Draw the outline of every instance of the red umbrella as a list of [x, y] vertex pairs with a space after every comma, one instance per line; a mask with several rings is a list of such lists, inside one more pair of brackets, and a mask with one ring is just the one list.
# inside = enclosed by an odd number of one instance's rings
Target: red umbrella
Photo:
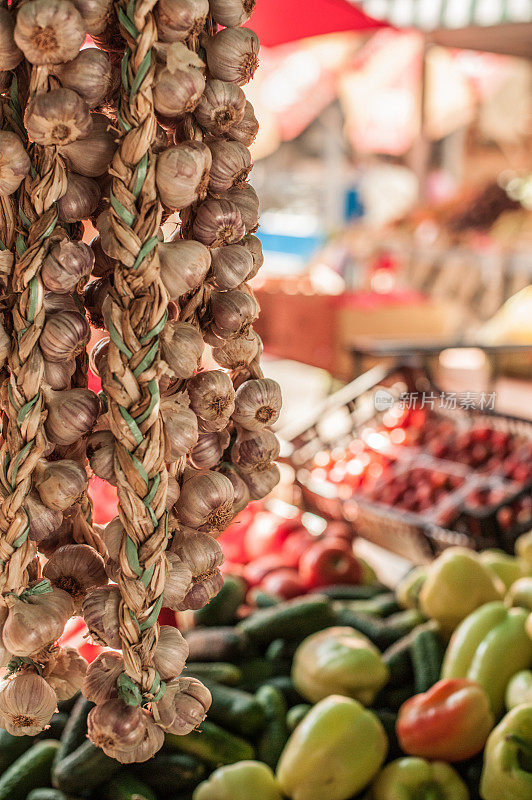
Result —
[[269, 47], [295, 41], [303, 38], [332, 33], [376, 29], [387, 26], [386, 22], [374, 20], [347, 0], [298, 0], [259, 0], [255, 8], [249, 26], [257, 33], [262, 45]]

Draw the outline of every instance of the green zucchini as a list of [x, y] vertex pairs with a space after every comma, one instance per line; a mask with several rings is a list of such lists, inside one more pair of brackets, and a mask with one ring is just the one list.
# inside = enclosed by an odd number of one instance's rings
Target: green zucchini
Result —
[[372, 642], [378, 646], [384, 635], [384, 621], [378, 617], [370, 614], [358, 612], [342, 603], [334, 602], [335, 624], [339, 626], [348, 626], [353, 628], [368, 637]]
[[9, 766], [12, 763], [31, 747], [34, 743], [33, 737], [27, 736], [15, 736], [9, 733], [5, 729], [0, 729], [0, 773], [4, 772]]
[[70, 714], [75, 704], [82, 694], [78, 691], [69, 699], [64, 701], [58, 702], [58, 712]]
[[410, 651], [412, 640], [412, 634], [410, 633], [400, 639], [390, 646], [382, 654], [382, 659], [389, 670], [389, 676], [388, 687], [395, 687], [414, 682], [414, 674]]
[[194, 662], [217, 662], [222, 661], [237, 662], [249, 653], [246, 638], [243, 632], [233, 627], [218, 627], [216, 628], [199, 628], [186, 631], [184, 635], [189, 647], [189, 661]]
[[253, 695], [240, 689], [224, 686], [205, 679], [204, 683], [211, 693], [212, 697], [212, 703], [209, 713], [209, 718], [227, 729], [245, 737], [254, 735], [265, 726], [266, 720], [263, 707], [257, 698]]
[[413, 638], [410, 650], [414, 671], [414, 682], [416, 693], [425, 692], [439, 680], [444, 653], [442, 644], [440, 638], [436, 632], [426, 627], [425, 629], [417, 631]]
[[195, 757], [181, 752], [169, 752], [164, 750], [158, 752], [151, 760], [137, 764], [132, 764], [130, 768], [138, 778], [153, 789], [159, 796], [165, 800], [174, 793], [185, 792], [193, 789], [206, 777], [207, 771], [205, 765]]
[[287, 707], [283, 694], [275, 687], [264, 685], [256, 693], [257, 701], [263, 706], [266, 722], [265, 727], [258, 740], [257, 749], [259, 759], [275, 771], [279, 759], [288, 739], [289, 731], [286, 722]]
[[39, 735], [39, 739], [46, 738], [51, 738], [59, 740], [69, 719], [69, 715], [64, 712], [57, 712], [52, 715], [50, 722], [49, 727]]
[[381, 723], [387, 736], [389, 745], [387, 757], [387, 762], [404, 756], [404, 754], [400, 747], [396, 732], [396, 728], [397, 714], [388, 709], [375, 709], [373, 712], [377, 717]]
[[271, 643], [274, 639], [301, 640], [314, 633], [333, 624], [334, 618], [330, 601], [326, 597], [318, 595], [310, 595], [306, 597], [284, 602], [274, 607], [259, 610], [238, 624], [237, 629], [247, 636], [252, 642], [265, 645]]
[[369, 600], [380, 595], [389, 593], [389, 588], [382, 584], [361, 585], [341, 584], [339, 585], [332, 585], [324, 587], [320, 587], [320, 593], [325, 595], [334, 600]]
[[63, 792], [61, 790], [47, 787], [43, 787], [32, 790], [27, 796], [25, 800], [75, 800], [71, 795], [67, 795]]
[[244, 739], [228, 732], [209, 720], [205, 720], [197, 729], [184, 736], [166, 734], [165, 741], [167, 749], [185, 753], [196, 757], [210, 766], [217, 767], [243, 760], [253, 760], [255, 756], [255, 751], [252, 745]]
[[264, 658], [249, 658], [240, 664], [241, 674], [242, 672], [241, 688], [250, 691], [254, 691], [265, 681], [275, 676], [276, 670], [274, 664]]
[[188, 662], [186, 668], [188, 674], [201, 680], [209, 680], [229, 686], [235, 686], [242, 682], [242, 670], [237, 666], [227, 662]]
[[49, 786], [53, 760], [60, 743], [55, 740], [49, 739], [38, 742], [24, 753], [6, 769], [0, 778], [0, 800], [25, 800], [27, 794], [35, 788]]
[[246, 593], [246, 586], [243, 580], [236, 576], [226, 575], [221, 589], [216, 596], [214, 596], [206, 606], [194, 612], [194, 621], [199, 626], [211, 626], [230, 625], [235, 619], [236, 613], [239, 607], [244, 601]]
[[422, 624], [426, 619], [418, 609], [406, 609], [393, 614], [383, 620], [383, 627], [379, 634], [377, 645], [383, 649], [390, 646]]
[[94, 789], [107, 781], [120, 770], [121, 766], [119, 762], [109, 756], [87, 739], [84, 743], [54, 765], [52, 773], [52, 785], [67, 793], [77, 793]]
[[304, 698], [298, 693], [290, 677], [291, 676], [275, 676], [263, 682], [262, 686], [271, 686], [281, 692], [284, 697], [287, 707], [291, 707], [304, 702]]
[[394, 594], [390, 592], [385, 592], [368, 599], [363, 599], [343, 601], [346, 607], [356, 613], [369, 614], [375, 615], [381, 617], [385, 617], [402, 609], [397, 602]]
[[286, 715], [286, 723], [289, 731], [292, 732], [305, 717], [312, 708], [311, 704], [304, 703], [300, 703], [289, 709]]
[[156, 795], [152, 788], [130, 772], [123, 769], [107, 783], [99, 789], [98, 796], [104, 800], [157, 800]]
[[68, 720], [63, 730], [60, 740], [60, 746], [57, 751], [54, 766], [78, 747], [86, 741], [87, 731], [87, 717], [94, 704], [81, 695], [80, 695], [71, 712]]

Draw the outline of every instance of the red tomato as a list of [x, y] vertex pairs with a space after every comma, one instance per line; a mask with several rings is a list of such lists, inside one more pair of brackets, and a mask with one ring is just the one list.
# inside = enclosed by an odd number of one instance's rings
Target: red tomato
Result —
[[294, 530], [300, 527], [301, 523], [298, 518], [290, 519], [283, 519], [269, 512], [263, 512], [256, 515], [254, 520], [245, 533], [244, 544], [246, 555], [249, 561], [271, 553], [278, 553], [288, 535]]
[[299, 574], [295, 569], [283, 568], [270, 572], [263, 580], [260, 586], [266, 593], [278, 596], [287, 600], [305, 594], [306, 588]]
[[310, 534], [307, 529], [302, 526], [289, 534], [284, 543], [282, 549], [282, 553], [284, 560], [284, 565], [287, 567], [297, 568], [302, 555], [310, 546], [316, 542], [315, 537]]
[[279, 553], [273, 554], [273, 553], [262, 557], [244, 567], [244, 577], [250, 586], [255, 586], [261, 583], [268, 573], [286, 566], [283, 555]]
[[362, 568], [346, 542], [340, 543], [340, 540], [323, 540], [318, 542], [308, 549], [302, 556], [299, 563], [300, 576], [308, 588], [338, 584], [358, 584], [362, 578]]

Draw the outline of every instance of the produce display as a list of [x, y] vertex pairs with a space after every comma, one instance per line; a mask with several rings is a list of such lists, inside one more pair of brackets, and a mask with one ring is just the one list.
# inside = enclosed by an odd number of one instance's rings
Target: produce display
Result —
[[[458, 548], [446, 552], [427, 567], [407, 574], [393, 592], [377, 582], [325, 585], [310, 595], [284, 600], [274, 593], [254, 592], [242, 576], [226, 574], [221, 592], [194, 615], [183, 635], [190, 650], [185, 679], [202, 681], [213, 698], [208, 718], [184, 736], [166, 731], [161, 751], [145, 762], [123, 766], [86, 738], [94, 703], [81, 695], [60, 704], [47, 729], [35, 738], [0, 733], [0, 799], [27, 800], [246, 800], [255, 795], [266, 800], [365, 800], [528, 800], [532, 786], [532, 767], [529, 756], [532, 740], [532, 611], [513, 602], [514, 594], [497, 575], [497, 552], [488, 559]], [[502, 555], [522, 576], [517, 582], [532, 581], [531, 533], [518, 541], [517, 556]], [[441, 609], [445, 599], [459, 608], [464, 602], [457, 577], [467, 568], [473, 599], [442, 626]], [[107, 650], [95, 660], [110, 676], [120, 655]], [[499, 599], [493, 600], [484, 593], [489, 576]]]
[[[91, 780], [112, 776], [118, 764], [148, 761], [162, 746], [166, 735], [185, 736], [203, 720], [212, 701], [208, 686], [184, 670], [189, 645], [177, 628], [158, 624], [160, 609], [200, 609], [221, 589], [222, 550], [215, 539], [250, 499], [262, 499], [277, 483], [279, 444], [270, 427], [278, 418], [281, 402], [279, 385], [263, 376], [259, 362], [262, 346], [252, 327], [259, 309], [248, 281], [262, 265], [261, 245], [253, 234], [258, 227], [258, 199], [248, 180], [257, 122], [241, 87], [251, 79], [258, 64], [259, 42], [252, 30], [241, 26], [251, 15], [254, 2], [208, 0], [32, 0], [0, 5], [0, 274], [2, 301], [0, 333], [2, 432], [0, 455], [0, 587], [1, 665], [7, 672], [0, 689], [0, 723], [6, 738], [58, 733], [65, 703], [82, 688], [81, 714], [66, 742], [43, 741], [25, 753], [23, 765], [4, 777], [3, 797], [27, 796], [34, 776], [49, 773], [53, 761], [54, 781], [69, 794], [90, 789]], [[87, 486], [92, 473], [117, 488], [119, 514], [104, 529], [94, 524]], [[69, 618], [82, 615], [93, 641], [107, 648], [89, 665], [75, 649], [57, 644]], [[99, 395], [88, 388], [88, 362], [103, 386]], [[106, 332], [88, 354], [91, 325]], [[202, 360], [207, 344], [219, 369], [205, 369]], [[99, 232], [90, 245], [82, 241], [89, 220]], [[109, 797], [130, 791], [113, 785]]]

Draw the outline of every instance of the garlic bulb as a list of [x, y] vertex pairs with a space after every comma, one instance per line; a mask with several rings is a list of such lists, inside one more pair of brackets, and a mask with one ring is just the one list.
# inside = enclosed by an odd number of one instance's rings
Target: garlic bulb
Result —
[[86, 137], [90, 132], [92, 124], [92, 120], [87, 103], [75, 92], [64, 87], [46, 92], [42, 92], [35, 95], [27, 106], [24, 119], [29, 138], [40, 145], [66, 145], [80, 138]]
[[23, 55], [17, 46], [14, 39], [14, 18], [12, 9], [0, 7], [0, 70], [6, 71], [15, 69], [22, 59]]
[[86, 594], [89, 589], [107, 584], [107, 578], [102, 557], [91, 547], [85, 544], [74, 544], [61, 547], [53, 553], [43, 568], [43, 575], [50, 580], [51, 584], [61, 589], [70, 595], [78, 611]]
[[[234, 410], [235, 393], [232, 383], [228, 375], [220, 370], [200, 372], [188, 381], [187, 388], [191, 406], [195, 414], [205, 420], [213, 421], [218, 420], [222, 421], [227, 420]], [[219, 430], [226, 425], [221, 424]]]
[[92, 128], [86, 136], [61, 147], [59, 151], [64, 158], [70, 170], [79, 174], [89, 177], [97, 177], [102, 175], [107, 171], [116, 149], [115, 136], [111, 128], [111, 122], [104, 114], [91, 114]]
[[124, 764], [135, 763], [140, 763], [150, 759], [160, 750], [164, 743], [164, 732], [160, 726], [155, 723], [150, 715], [144, 712], [144, 718], [145, 729], [143, 738], [140, 744], [132, 750], [122, 750], [119, 748], [115, 748], [113, 757]]
[[104, 651], [88, 666], [82, 686], [82, 692], [86, 699], [100, 706], [107, 701], [118, 697], [117, 681], [120, 675], [124, 670], [124, 665], [122, 656], [118, 653], [113, 651]]
[[185, 322], [174, 321], [166, 323], [160, 334], [161, 354], [172, 373], [176, 378], [185, 379], [189, 378], [199, 369], [204, 348], [204, 343], [200, 332], [192, 325]]
[[64, 511], [76, 502], [87, 486], [88, 481], [84, 466], [76, 461], [65, 459], [49, 463], [44, 461], [37, 464], [34, 483], [42, 501], [49, 508], [60, 511]]
[[91, 47], [81, 51], [73, 60], [57, 66], [53, 71], [64, 88], [74, 90], [85, 102], [90, 108], [94, 108], [102, 104], [109, 95], [113, 85], [113, 71], [109, 56], [104, 51]]
[[170, 546], [170, 551], [175, 554], [190, 568], [193, 578], [193, 585], [185, 597], [179, 610], [196, 609], [202, 608], [213, 597], [218, 593], [223, 584], [223, 579], [219, 569], [224, 557], [220, 546], [213, 536], [206, 533], [198, 533], [184, 527], [175, 533]]
[[225, 27], [236, 27], [245, 23], [250, 17], [255, 6], [256, 0], [210, 0], [210, 12], [215, 22]]
[[72, 0], [82, 17], [86, 27], [87, 33], [91, 36], [102, 34], [108, 25], [113, 13], [113, 7], [112, 0]]
[[233, 486], [234, 493], [233, 512], [235, 516], [247, 506], [250, 500], [250, 495], [248, 487], [236, 469], [230, 464], [225, 463], [219, 466], [219, 472], [229, 479]]
[[247, 28], [227, 28], [220, 31], [206, 42], [206, 51], [208, 67], [213, 77], [240, 85], [247, 83], [253, 76], [258, 66], [258, 55], [260, 47], [258, 38], [254, 32]]
[[223, 291], [234, 289], [246, 280], [253, 267], [253, 259], [251, 253], [244, 247], [238, 244], [215, 248], [211, 252], [211, 271], [212, 275], [211, 280], [216, 288]]
[[102, 248], [101, 237], [98, 235], [91, 241], [90, 246], [94, 255], [94, 264], [92, 270], [92, 274], [96, 277], [106, 277], [115, 270], [115, 260], [108, 256]]
[[211, 469], [218, 465], [222, 458], [223, 453], [229, 442], [229, 434], [225, 431], [209, 433], [200, 435], [197, 443], [190, 453], [189, 462], [198, 470]]
[[234, 185], [245, 181], [251, 168], [251, 156], [248, 148], [238, 142], [218, 140], [209, 143], [209, 147], [212, 157], [212, 163], [209, 178], [209, 189], [211, 193], [218, 194], [229, 189]]
[[62, 390], [70, 388], [71, 379], [76, 369], [76, 362], [74, 358], [72, 360], [59, 363], [55, 362], [44, 361], [44, 380], [52, 390]]
[[[65, 294], [73, 290], [81, 279], [87, 277], [91, 271], [94, 258], [91, 248], [83, 242], [73, 241], [65, 239], [54, 245], [44, 260], [41, 272], [43, 282], [47, 289], [58, 294]], [[64, 305], [64, 301], [58, 301], [60, 310]]]
[[119, 619], [118, 615], [121, 596], [118, 586], [114, 585], [93, 587], [86, 595], [82, 604], [82, 614], [91, 635], [95, 641], [114, 649], [121, 649], [122, 644], [119, 632]]
[[192, 574], [188, 566], [175, 554], [167, 552], [166, 557], [168, 565], [168, 571], [165, 583], [163, 597], [163, 606], [174, 610], [178, 610], [188, 592], [192, 586]]
[[0, 725], [10, 734], [16, 736], [34, 736], [44, 730], [48, 724], [57, 706], [57, 699], [54, 691], [43, 678], [33, 672], [23, 672], [13, 676], [2, 683], [0, 687]]
[[92, 433], [87, 442], [87, 455], [92, 470], [96, 475], [114, 486], [117, 485], [114, 465], [115, 449], [115, 440], [113, 434], [108, 430], [102, 430]]
[[232, 128], [243, 120], [246, 106], [246, 99], [244, 93], [240, 87], [234, 84], [210, 78], [206, 83], [203, 95], [195, 111], [196, 119], [204, 131], [214, 136], [220, 136], [232, 130]]
[[254, 297], [246, 292], [238, 290], [223, 292], [214, 292], [211, 298], [210, 307], [213, 319], [212, 326], [212, 331], [218, 336], [225, 339], [245, 336], [248, 332], [251, 325], [258, 315], [258, 306]]
[[30, 584], [28, 588], [21, 596], [9, 595], [4, 598], [9, 609], [8, 616], [2, 631], [3, 644], [14, 656], [27, 656], [38, 652], [61, 636], [66, 623], [74, 611], [74, 605], [70, 596], [65, 592], [55, 587], [43, 594], [31, 593], [36, 585]]
[[62, 311], [54, 314], [47, 319], [39, 340], [39, 344], [44, 357], [50, 362], [59, 362], [74, 358], [83, 351], [90, 337], [90, 327], [84, 316], [78, 312], [70, 311]]
[[263, 429], [264, 430], [241, 431], [231, 449], [231, 461], [241, 473], [260, 472], [269, 469], [272, 463], [279, 455], [279, 441], [273, 432]]
[[233, 203], [225, 199], [209, 199], [200, 205], [197, 210], [193, 225], [193, 233], [195, 238], [208, 246], [215, 247], [240, 241], [247, 231], [238, 207]]
[[209, 0], [159, 0], [155, 8], [155, 16], [159, 40], [163, 42], [184, 42], [194, 36], [198, 36], [203, 29], [209, 10]]
[[62, 519], [62, 515], [60, 511], [51, 509], [44, 505], [41, 501], [38, 493], [33, 490], [27, 496], [24, 503], [29, 519], [30, 526], [29, 531], [29, 537], [32, 541], [39, 542], [48, 537], [61, 525]]
[[200, 100], [205, 86], [205, 78], [201, 71], [195, 68], [181, 69], [171, 69], [169, 65], [165, 66], [160, 65], [156, 72], [154, 84], [154, 105], [157, 112], [163, 116], [172, 118], [194, 111]]
[[157, 158], [156, 173], [156, 181], [162, 202], [170, 208], [180, 210], [204, 198], [207, 190], [209, 172], [212, 160], [209, 148], [201, 142], [192, 141], [181, 143], [162, 152]]
[[185, 667], [189, 652], [188, 644], [178, 629], [174, 627], [162, 625], [159, 630], [159, 637], [155, 648], [153, 652], [153, 663], [160, 676], [161, 680], [167, 681], [180, 675]]
[[88, 738], [108, 755], [119, 760], [121, 753], [133, 750], [140, 745], [144, 738], [146, 725], [146, 715], [142, 708], [128, 705], [118, 698], [109, 700], [102, 704], [97, 706], [90, 711], [87, 721]]
[[15, 41], [29, 62], [34, 65], [57, 64], [74, 59], [85, 39], [85, 27], [82, 17], [72, 3], [67, 0], [30, 0], [19, 7], [14, 35]]
[[280, 473], [278, 465], [274, 464], [267, 469], [257, 472], [242, 472], [241, 476], [248, 488], [251, 500], [255, 501], [263, 498], [271, 492], [279, 482], [280, 478]]
[[262, 245], [258, 237], [248, 233], [242, 240], [241, 243], [251, 254], [253, 258], [253, 269], [248, 277], [248, 281], [256, 275], [263, 264], [264, 259], [262, 249]]
[[233, 511], [234, 492], [231, 482], [223, 475], [213, 472], [195, 474], [183, 483], [180, 496], [175, 506], [178, 518], [185, 525], [200, 531], [211, 533], [223, 531], [232, 519]]
[[63, 222], [70, 223], [88, 219], [98, 206], [101, 194], [99, 186], [93, 179], [73, 173], [69, 173], [67, 181], [67, 189], [65, 193], [58, 202], [59, 221]]
[[179, 735], [186, 735], [196, 728], [205, 719], [212, 700], [210, 691], [197, 679], [190, 677], [182, 677], [168, 683], [164, 695], [153, 707], [154, 718], [162, 728], [168, 732]]
[[165, 449], [165, 460], [170, 463], [188, 454], [196, 444], [198, 439], [198, 424], [196, 414], [184, 403], [162, 400], [161, 407], [161, 414], [163, 422]]
[[54, 660], [53, 667], [51, 671], [46, 670], [44, 676], [47, 683], [54, 691], [58, 702], [63, 702], [73, 697], [81, 688], [86, 672], [88, 666], [86, 660], [78, 653], [76, 648], [61, 648]]
[[[232, 187], [223, 193], [223, 198], [233, 203], [239, 210], [244, 224], [246, 228], [247, 233], [251, 233], [257, 229], [259, 218], [259, 199], [253, 187], [247, 183], [240, 183]], [[228, 142], [227, 144], [237, 145], [237, 142]]]
[[[63, 518], [60, 524], [53, 530], [38, 541], [39, 552], [48, 557], [60, 547], [64, 545], [72, 543], [73, 539], [73, 523], [72, 516], [80, 512], [78, 508], [68, 510], [63, 514]], [[40, 508], [45, 508], [42, 504]], [[53, 514], [58, 512], [49, 512]]]
[[109, 295], [110, 283], [108, 278], [99, 278], [90, 282], [84, 287], [83, 296], [85, 309], [91, 324], [95, 327], [100, 328], [104, 328], [103, 309], [103, 305]]
[[218, 364], [226, 369], [235, 370], [244, 368], [252, 362], [260, 353], [260, 344], [258, 335], [254, 331], [249, 330], [246, 335], [227, 340], [221, 343], [218, 347], [214, 347], [212, 351], [213, 357]]
[[105, 561], [105, 569], [107, 574], [111, 580], [116, 581], [120, 570], [120, 563], [119, 558], [125, 531], [118, 515], [110, 521], [105, 527], [102, 533], [102, 538], [107, 550], [107, 555]]
[[161, 277], [169, 296], [169, 300], [176, 300], [181, 296], [196, 289], [204, 280], [211, 263], [211, 256], [208, 248], [199, 242], [192, 240], [173, 240], [175, 241], [158, 244], [158, 252], [160, 263]]
[[59, 392], [49, 390], [46, 394], [46, 400], [48, 411], [45, 427], [48, 438], [55, 444], [65, 446], [73, 444], [83, 436], [90, 432], [96, 421], [99, 413], [100, 407], [99, 399], [95, 393], [87, 389], [72, 389], [67, 391]]
[[254, 380], [248, 380], [238, 388], [235, 398], [235, 409], [232, 415], [234, 421], [247, 430], [254, 431], [275, 423], [279, 417], [282, 401], [280, 386], [275, 380], [265, 378]]
[[[17, 190], [22, 181], [28, 173], [30, 168], [30, 158], [20, 138], [14, 133], [10, 131], [0, 130], [0, 195], [6, 196], [11, 194]], [[0, 8], [0, 11], [5, 10]]]
[[237, 141], [248, 147], [252, 145], [256, 138], [259, 128], [259, 124], [255, 116], [254, 109], [250, 102], [246, 101], [243, 118], [236, 122], [226, 132], [229, 139]]

